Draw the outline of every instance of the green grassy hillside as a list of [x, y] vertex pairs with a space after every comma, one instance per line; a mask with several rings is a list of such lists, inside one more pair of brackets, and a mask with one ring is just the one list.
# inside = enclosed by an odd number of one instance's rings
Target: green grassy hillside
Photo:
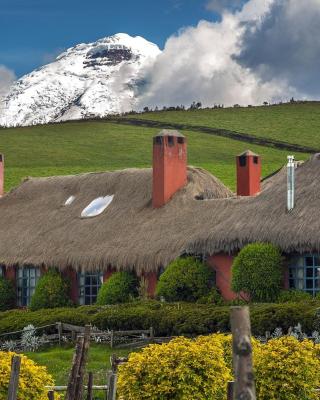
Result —
[[[106, 122], [94, 122], [84, 121], [61, 124], [22, 128], [0, 129], [0, 152], [5, 153], [6, 173], [6, 190], [10, 189], [21, 181], [25, 176], [46, 176], [62, 174], [72, 174], [84, 172], [120, 169], [131, 167], [151, 167], [152, 137], [159, 129], [136, 127]], [[234, 190], [235, 183], [235, 155], [249, 148], [263, 156], [263, 176], [267, 175], [285, 163], [287, 152], [261, 146], [253, 145], [238, 141], [197, 132], [183, 131], [188, 138], [189, 164], [205, 168], [218, 177]], [[305, 159], [308, 155], [298, 154], [298, 158]], [[204, 112], [199, 111], [199, 116]], [[201, 124], [207, 123], [201, 120]]]
[[259, 107], [245, 108], [231, 108], [208, 110], [183, 111], [155, 112], [128, 116], [127, 118], [134, 118], [194, 125], [206, 126], [216, 128], [222, 128], [246, 133], [257, 136], [313, 147], [320, 149], [320, 102], [308, 102], [304, 103], [298, 103]]

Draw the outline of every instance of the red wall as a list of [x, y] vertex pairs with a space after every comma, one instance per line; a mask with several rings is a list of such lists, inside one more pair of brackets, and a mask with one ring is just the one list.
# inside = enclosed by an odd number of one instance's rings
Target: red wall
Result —
[[154, 297], [155, 296], [155, 292], [158, 279], [158, 274], [155, 272], [149, 272], [151, 273], [146, 273], [142, 275], [147, 279], [148, 283], [148, 293], [150, 297]]
[[223, 254], [218, 254], [208, 257], [207, 261], [209, 266], [210, 266], [215, 270], [216, 274], [216, 286], [220, 291], [224, 299], [228, 300], [232, 300], [238, 297], [231, 289], [231, 278], [232, 276], [231, 269], [234, 257], [229, 255]]
[[187, 151], [186, 138], [182, 137], [183, 143], [178, 143], [178, 137], [173, 135], [174, 145], [168, 145], [168, 136], [160, 136], [157, 138], [163, 142], [159, 143], [154, 142], [153, 149], [153, 207], [158, 208], [167, 203], [173, 195], [187, 183]]
[[70, 291], [70, 297], [72, 301], [74, 304], [78, 304], [79, 302], [79, 293], [78, 282], [77, 271], [74, 269], [70, 267], [71, 268], [67, 268], [63, 273], [63, 274], [66, 278], [70, 279], [71, 284]]

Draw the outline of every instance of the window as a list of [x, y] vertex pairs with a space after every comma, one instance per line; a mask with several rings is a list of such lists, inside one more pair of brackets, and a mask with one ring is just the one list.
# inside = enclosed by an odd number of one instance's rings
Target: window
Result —
[[0, 265], [0, 278], [5, 276], [4, 266]]
[[83, 218], [88, 218], [100, 215], [110, 204], [112, 201], [114, 197], [114, 195], [107, 195], [109, 196], [101, 197], [97, 198], [94, 200], [82, 211], [81, 216]]
[[179, 137], [177, 138], [178, 144], [183, 144], [184, 142], [184, 138], [183, 137]]
[[70, 205], [74, 202], [75, 198], [75, 196], [71, 195], [73, 196], [67, 197], [69, 198], [65, 201], [64, 205], [66, 206]]
[[246, 156], [240, 156], [239, 159], [239, 164], [241, 167], [245, 167], [246, 165]]
[[96, 302], [98, 292], [103, 282], [103, 274], [100, 272], [83, 272], [79, 274], [78, 278], [79, 284], [79, 301], [80, 305], [90, 305]]
[[258, 157], [256, 156], [254, 156], [253, 159], [254, 164], [258, 164]]
[[307, 254], [307, 255], [294, 257], [290, 260], [289, 269], [289, 282], [290, 288], [306, 291], [307, 292], [314, 296], [320, 291], [320, 255]]
[[174, 146], [174, 136], [168, 136], [168, 137], [167, 141], [168, 139], [168, 145], [170, 146]]
[[162, 136], [158, 136], [154, 137], [153, 142], [154, 140], [154, 144], [161, 145], [162, 143]]
[[37, 282], [40, 277], [40, 269], [33, 267], [22, 267], [17, 269], [17, 303], [19, 307], [25, 307], [29, 305], [30, 301], [35, 289]]

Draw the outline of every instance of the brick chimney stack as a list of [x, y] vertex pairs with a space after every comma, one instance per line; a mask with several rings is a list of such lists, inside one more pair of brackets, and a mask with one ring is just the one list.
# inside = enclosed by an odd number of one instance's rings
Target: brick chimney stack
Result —
[[260, 185], [261, 177], [261, 157], [249, 150], [241, 154], [236, 157], [237, 169], [237, 196], [254, 196], [261, 192], [261, 183]]
[[0, 196], [1, 198], [4, 194], [4, 155], [2, 154], [0, 154]]
[[186, 138], [177, 131], [171, 130], [163, 130], [153, 138], [153, 193], [152, 202], [154, 208], [159, 208], [166, 204], [177, 191], [186, 185], [187, 181], [187, 149]]

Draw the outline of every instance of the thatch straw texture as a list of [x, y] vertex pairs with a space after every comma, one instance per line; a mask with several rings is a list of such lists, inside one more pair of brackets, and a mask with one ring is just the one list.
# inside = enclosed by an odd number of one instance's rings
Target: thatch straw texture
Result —
[[[187, 186], [178, 192], [168, 204], [160, 209], [153, 209], [151, 200], [152, 186], [152, 169], [132, 169], [113, 172], [86, 174], [74, 176], [28, 179], [17, 188], [0, 199], [0, 262], [8, 266], [29, 264], [36, 265], [56, 266], [62, 269], [69, 266], [77, 269], [84, 268], [89, 270], [106, 269], [111, 266], [120, 269], [134, 269], [139, 273], [158, 269], [160, 265], [165, 265], [182, 253], [193, 231], [193, 223], [199, 218], [195, 207], [199, 202], [194, 197], [202, 193], [211, 198], [222, 198], [233, 195], [222, 183], [204, 170], [189, 167]], [[80, 219], [80, 213], [96, 197], [114, 194], [114, 200], [102, 214], [94, 218]], [[69, 196], [75, 196], [75, 200], [70, 206], [63, 206]]]
[[[286, 253], [320, 251], [319, 219], [320, 205], [320, 154], [296, 168], [296, 206], [289, 214], [286, 210], [286, 172], [285, 168], [263, 182], [263, 192], [255, 197], [236, 197], [217, 179], [204, 170], [190, 167], [188, 171], [188, 185], [174, 196], [170, 202], [160, 209], [153, 209], [151, 200], [152, 186], [152, 169], [132, 169], [120, 171], [61, 177], [30, 179], [22, 183], [19, 187], [0, 199], [0, 263], [7, 265], [24, 265], [28, 264], [49, 266], [83, 268], [90, 270], [113, 268], [119, 269], [134, 269], [139, 273], [157, 270], [185, 252], [201, 254], [232, 253], [249, 243], [259, 241], [275, 243]], [[94, 198], [114, 194], [114, 200], [100, 216], [88, 219], [80, 219], [81, 212]], [[71, 194], [77, 198], [69, 207], [62, 205]]]

